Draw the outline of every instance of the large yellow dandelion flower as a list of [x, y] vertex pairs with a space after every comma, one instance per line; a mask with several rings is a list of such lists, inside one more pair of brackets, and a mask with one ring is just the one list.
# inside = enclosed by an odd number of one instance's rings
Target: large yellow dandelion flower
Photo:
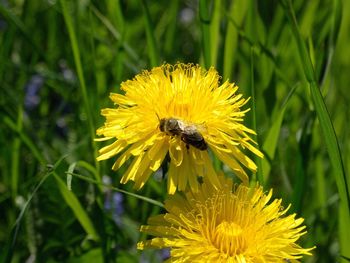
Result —
[[159, 168], [169, 152], [170, 160], [168, 175], [168, 191], [171, 195], [178, 189], [184, 191], [188, 184], [192, 190], [198, 189], [198, 182], [197, 177], [207, 177], [212, 184], [218, 186], [218, 179], [208, 154], [208, 149], [224, 163], [231, 168], [242, 181], [247, 182], [248, 178], [243, 166], [254, 172], [257, 168], [254, 162], [241, 151], [246, 148], [262, 158], [263, 154], [252, 145], [256, 144], [248, 135], [256, 133], [242, 124], [243, 118], [247, 110], [241, 111], [241, 107], [248, 102], [240, 94], [236, 94], [238, 87], [234, 84], [227, 82], [219, 85], [219, 76], [216, 70], [212, 68], [205, 72], [199, 65], [186, 64], [177, 64], [173, 66], [167, 64], [141, 73], [133, 79], [122, 83], [121, 87], [125, 95], [113, 93], [109, 96], [117, 107], [104, 109], [100, 113], [107, 118], [104, 126], [97, 130], [97, 135], [105, 136], [97, 140], [115, 139], [113, 143], [101, 149], [98, 160], [104, 160], [119, 154], [118, 158], [113, 166], [114, 171], [118, 169], [129, 160], [128, 168], [121, 180], [123, 184], [130, 180], [134, 181], [137, 189], [141, 188], [145, 183], [150, 175]]
[[310, 249], [304, 249], [295, 243], [300, 237], [306, 233], [302, 218], [297, 219], [295, 214], [286, 216], [287, 209], [282, 208], [280, 199], [270, 201], [272, 194], [271, 190], [267, 195], [263, 193], [262, 187], [258, 186], [250, 188], [242, 184], [232, 189], [232, 180], [220, 178], [222, 185], [221, 189], [216, 189], [209, 183], [204, 183], [196, 193], [189, 191], [184, 195], [177, 193], [171, 196], [164, 204], [168, 213], [149, 218], [147, 226], [141, 226], [141, 231], [156, 237], [152, 239], [138, 243], [138, 249], [153, 248], [171, 248], [169, 262], [220, 262], [243, 263], [276, 263], [297, 262], [304, 255], [310, 255]]

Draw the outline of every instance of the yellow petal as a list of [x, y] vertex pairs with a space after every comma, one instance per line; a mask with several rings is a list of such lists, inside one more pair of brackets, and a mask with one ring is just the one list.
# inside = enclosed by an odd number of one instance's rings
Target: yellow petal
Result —
[[136, 105], [136, 103], [132, 101], [127, 97], [123, 95], [116, 93], [111, 93], [110, 96], [111, 100], [116, 104], [132, 106]]
[[243, 169], [236, 160], [229, 155], [223, 152], [218, 151], [214, 148], [212, 148], [213, 152], [217, 155], [220, 160], [227, 165], [233, 170], [234, 170], [237, 176], [241, 179], [243, 183], [247, 184], [249, 180], [249, 178], [245, 171]]
[[211, 182], [215, 188], [219, 188], [220, 187], [220, 183], [217, 177], [217, 175], [212, 165], [211, 161], [207, 152], [203, 152], [202, 157], [203, 159], [205, 164], [204, 164], [206, 171], [205, 177], [206, 175], [208, 179]]
[[168, 143], [163, 140], [158, 142], [159, 145], [155, 146], [155, 148], [158, 148], [158, 151], [154, 153], [150, 154], [152, 149], [149, 150], [149, 157], [152, 161], [150, 167], [151, 170], [155, 171], [159, 170], [158, 169], [161, 165], [165, 157], [168, 152], [168, 147], [169, 149]]
[[134, 158], [134, 159], [125, 173], [121, 179], [121, 181], [120, 182], [124, 184], [128, 182], [129, 180], [133, 180], [134, 181], [136, 173], [143, 158], [144, 158], [144, 154], [140, 154], [140, 155]]
[[167, 185], [167, 189], [168, 193], [172, 195], [173, 194], [177, 191], [176, 190], [178, 182], [178, 170], [175, 166], [173, 162], [171, 162], [169, 166], [168, 175]]
[[183, 151], [177, 139], [173, 138], [170, 142], [169, 152], [171, 160], [177, 167], [181, 165], [183, 160]]
[[235, 158], [246, 167], [250, 169], [251, 171], [256, 172], [257, 168], [256, 164], [247, 156], [240, 151], [237, 147], [230, 147], [231, 150], [234, 155]]
[[117, 140], [111, 144], [102, 148], [99, 150], [100, 156], [96, 157], [98, 161], [107, 159], [117, 154], [123, 150], [127, 145], [126, 141], [122, 140]]

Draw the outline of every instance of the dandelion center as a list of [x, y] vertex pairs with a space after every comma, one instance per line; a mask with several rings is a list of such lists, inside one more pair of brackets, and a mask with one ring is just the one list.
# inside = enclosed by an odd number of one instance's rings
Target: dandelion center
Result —
[[241, 253], [245, 251], [246, 246], [245, 245], [244, 238], [242, 235], [243, 231], [240, 225], [233, 222], [222, 221], [216, 228], [214, 234], [213, 242], [214, 246], [218, 248], [222, 252], [230, 256], [233, 256]]

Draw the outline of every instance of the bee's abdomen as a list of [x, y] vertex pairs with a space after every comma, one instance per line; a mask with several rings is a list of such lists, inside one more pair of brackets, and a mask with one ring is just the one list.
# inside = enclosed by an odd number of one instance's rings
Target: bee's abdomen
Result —
[[208, 146], [202, 135], [200, 140], [196, 139], [194, 139], [185, 135], [182, 135], [181, 137], [182, 141], [188, 145], [190, 145], [202, 151], [207, 150]]
[[207, 150], [208, 146], [204, 139], [198, 142], [193, 143], [192, 145], [196, 148], [202, 151]]

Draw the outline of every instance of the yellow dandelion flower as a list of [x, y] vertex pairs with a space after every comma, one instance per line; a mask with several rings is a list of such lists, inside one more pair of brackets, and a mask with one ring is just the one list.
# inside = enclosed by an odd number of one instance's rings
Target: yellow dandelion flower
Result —
[[272, 196], [272, 190], [266, 195], [260, 186], [250, 188], [242, 184], [232, 188], [232, 180], [219, 177], [222, 185], [221, 189], [215, 189], [208, 181], [202, 184], [198, 192], [187, 191], [184, 195], [179, 193], [171, 196], [164, 202], [167, 213], [149, 218], [147, 226], [141, 226], [140, 231], [155, 236], [155, 238], [137, 243], [137, 247], [142, 250], [146, 248], [171, 248], [169, 262], [205, 262], [260, 263], [297, 262], [303, 255], [311, 255], [309, 251], [314, 248], [304, 249], [295, 243], [300, 237], [306, 233], [302, 218], [297, 219], [295, 214], [286, 216], [287, 209], [282, 208], [280, 199], [270, 200]]
[[242, 124], [243, 118], [247, 110], [241, 111], [241, 107], [248, 102], [240, 94], [236, 94], [238, 87], [234, 84], [227, 81], [219, 86], [219, 76], [216, 70], [212, 68], [205, 72], [199, 65], [185, 64], [179, 64], [173, 65], [166, 64], [148, 71], [144, 71], [133, 79], [122, 83], [121, 87], [125, 95], [113, 93], [109, 96], [117, 107], [104, 109], [100, 113], [107, 118], [104, 126], [97, 130], [97, 135], [104, 136], [101, 140], [115, 139], [113, 143], [99, 150], [98, 160], [104, 160], [119, 154], [118, 158], [112, 167], [115, 171], [130, 159], [130, 163], [120, 182], [125, 183], [130, 180], [134, 181], [137, 189], [141, 188], [145, 183], [150, 175], [160, 167], [168, 153], [170, 157], [168, 176], [168, 193], [173, 194], [177, 189], [184, 191], [188, 184], [195, 192], [198, 187], [197, 177], [207, 177], [216, 187], [219, 183], [208, 153], [208, 148], [224, 163], [231, 168], [242, 181], [248, 183], [248, 177], [243, 166], [254, 172], [257, 168], [254, 162], [241, 151], [246, 148], [262, 158], [262, 153], [254, 147], [255, 142], [248, 135], [256, 133]]

